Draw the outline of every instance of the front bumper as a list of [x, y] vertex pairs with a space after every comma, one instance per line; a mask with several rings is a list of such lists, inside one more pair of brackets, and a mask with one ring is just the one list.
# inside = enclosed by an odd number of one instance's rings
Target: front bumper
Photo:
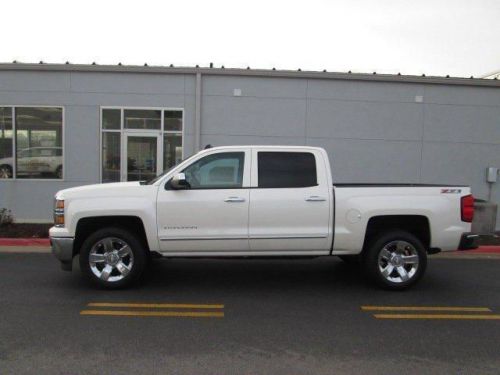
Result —
[[469, 250], [478, 248], [479, 244], [479, 236], [478, 234], [468, 233], [463, 233], [460, 241], [458, 250]]
[[50, 241], [53, 255], [59, 260], [61, 261], [62, 267], [65, 270], [71, 270], [72, 261], [73, 257], [73, 250], [74, 238], [70, 237], [50, 237]]

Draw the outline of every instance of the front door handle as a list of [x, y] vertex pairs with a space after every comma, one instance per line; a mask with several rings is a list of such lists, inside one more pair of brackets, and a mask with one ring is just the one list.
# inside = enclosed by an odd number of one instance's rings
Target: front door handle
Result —
[[326, 198], [318, 196], [311, 196], [307, 198], [304, 200], [311, 202], [317, 202], [326, 201]]
[[232, 203], [235, 202], [245, 202], [245, 198], [239, 197], [229, 197], [225, 199], [224, 202]]

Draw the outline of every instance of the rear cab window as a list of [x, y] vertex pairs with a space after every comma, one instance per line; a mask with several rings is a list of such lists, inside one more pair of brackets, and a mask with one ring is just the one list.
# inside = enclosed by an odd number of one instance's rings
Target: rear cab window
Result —
[[296, 188], [318, 186], [316, 162], [314, 154], [310, 152], [287, 152], [265, 151], [260, 151], [257, 153], [258, 165], [258, 188]]

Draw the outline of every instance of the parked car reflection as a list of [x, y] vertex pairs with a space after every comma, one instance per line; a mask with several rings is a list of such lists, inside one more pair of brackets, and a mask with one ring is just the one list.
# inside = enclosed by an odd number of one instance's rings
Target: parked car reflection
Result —
[[[62, 179], [63, 172], [62, 163], [62, 147], [33, 147], [20, 150], [17, 155], [17, 177], [29, 177], [52, 178]], [[13, 169], [14, 161], [12, 157], [0, 159], [0, 178], [11, 178], [13, 175]]]

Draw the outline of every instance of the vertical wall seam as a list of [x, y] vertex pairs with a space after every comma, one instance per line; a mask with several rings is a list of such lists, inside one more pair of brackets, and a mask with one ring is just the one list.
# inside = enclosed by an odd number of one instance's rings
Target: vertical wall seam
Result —
[[422, 106], [422, 115], [421, 136], [421, 146], [420, 155], [419, 176], [419, 180], [420, 184], [422, 182], [423, 168], [423, 155], [424, 141], [425, 123], [426, 95], [426, 88], [424, 84], [423, 89], [423, 99], [421, 104]]
[[200, 72], [196, 72], [196, 84], [195, 107], [195, 118], [194, 141], [194, 149], [195, 147], [194, 153], [198, 152], [201, 148], [200, 146], [201, 142], [201, 102], [202, 94], [201, 96], [202, 83], [201, 81], [202, 77]]
[[304, 145], [307, 145], [307, 135], [308, 115], [308, 95], [309, 83], [309, 79], [306, 79], [306, 83], [305, 100], [305, 110], [304, 129]]

